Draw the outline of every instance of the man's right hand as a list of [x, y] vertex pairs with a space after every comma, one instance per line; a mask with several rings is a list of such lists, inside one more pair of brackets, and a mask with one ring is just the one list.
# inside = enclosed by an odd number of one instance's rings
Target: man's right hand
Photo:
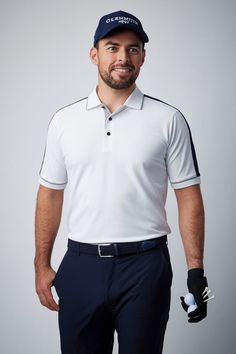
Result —
[[52, 294], [51, 288], [53, 284], [53, 281], [55, 277], [56, 273], [51, 267], [47, 267], [49, 268], [45, 268], [38, 270], [36, 270], [36, 275], [35, 279], [36, 291], [38, 295], [40, 301], [42, 305], [53, 311], [57, 311], [59, 310], [59, 306], [55, 301]]

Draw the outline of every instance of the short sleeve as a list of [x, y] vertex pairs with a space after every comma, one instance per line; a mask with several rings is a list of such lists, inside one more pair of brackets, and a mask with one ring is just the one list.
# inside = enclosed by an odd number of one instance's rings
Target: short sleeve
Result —
[[39, 183], [44, 186], [49, 188], [56, 189], [60, 190], [65, 188], [67, 183], [67, 173], [65, 164], [63, 156], [61, 149], [59, 136], [57, 116], [55, 114], [54, 116], [49, 124], [46, 145], [39, 175]]
[[166, 160], [168, 175], [171, 185], [174, 189], [178, 189], [187, 187], [192, 185], [201, 183], [200, 176], [196, 154], [189, 125], [184, 117], [180, 111], [177, 111], [172, 118], [169, 126], [168, 135], [168, 146]]

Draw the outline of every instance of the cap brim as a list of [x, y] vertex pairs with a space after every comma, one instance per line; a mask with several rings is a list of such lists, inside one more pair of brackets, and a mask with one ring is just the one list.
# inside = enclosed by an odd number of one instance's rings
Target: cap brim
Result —
[[134, 32], [139, 36], [142, 41], [142, 42], [146, 43], [149, 42], [149, 39], [147, 35], [144, 31], [138, 31], [134, 26], [127, 24], [119, 24], [121, 25], [117, 25], [112, 28], [109, 28], [109, 30], [101, 34], [100, 34], [99, 38], [94, 38], [94, 45], [101, 39], [102, 39], [110, 35], [111, 33], [117, 31], [115, 30], [124, 29], [124, 30], [126, 29], [130, 30]]

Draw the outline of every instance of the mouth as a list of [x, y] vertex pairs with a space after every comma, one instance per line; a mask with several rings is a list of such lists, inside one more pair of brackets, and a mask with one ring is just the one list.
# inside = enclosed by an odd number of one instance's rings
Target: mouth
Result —
[[114, 67], [113, 70], [117, 72], [124, 73], [131, 72], [132, 70], [132, 68], [130, 67]]

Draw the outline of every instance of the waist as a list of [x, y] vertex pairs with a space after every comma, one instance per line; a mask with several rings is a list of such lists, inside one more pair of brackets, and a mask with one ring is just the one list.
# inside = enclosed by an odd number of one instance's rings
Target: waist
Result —
[[68, 249], [79, 255], [81, 253], [96, 255], [102, 258], [112, 257], [116, 257], [124, 255], [135, 254], [141, 253], [167, 244], [167, 235], [159, 237], [141, 241], [124, 242], [104, 243], [93, 244], [89, 243], [80, 242], [68, 239]]

